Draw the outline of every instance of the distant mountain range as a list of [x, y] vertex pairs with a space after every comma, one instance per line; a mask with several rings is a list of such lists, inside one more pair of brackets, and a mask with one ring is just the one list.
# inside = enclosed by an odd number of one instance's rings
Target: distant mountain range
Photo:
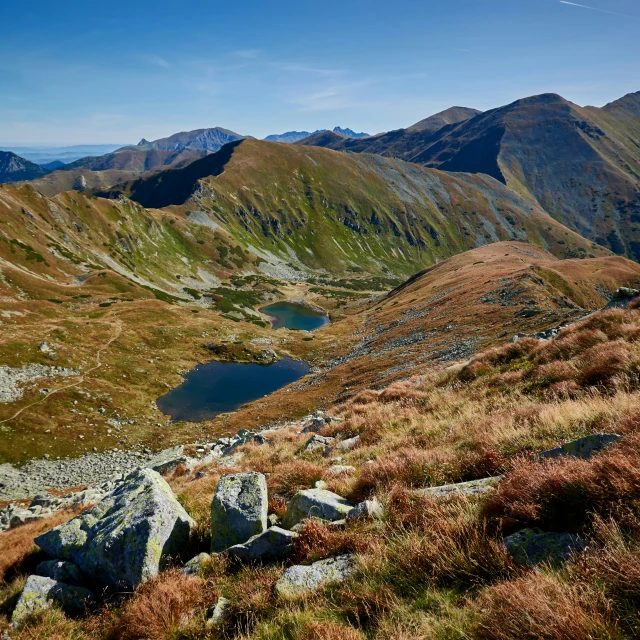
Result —
[[0, 151], [0, 183], [13, 182], [25, 180], [31, 180], [45, 175], [48, 171], [42, 167], [23, 158], [12, 152]]
[[[293, 132], [268, 136], [268, 140], [323, 147], [338, 151], [375, 154], [396, 158], [439, 170], [489, 175], [543, 209], [562, 224], [592, 241], [617, 253], [640, 261], [640, 96], [640, 92], [630, 94], [601, 108], [578, 106], [555, 94], [532, 96], [486, 112], [464, 107], [454, 107], [424, 119], [407, 128], [369, 136], [338, 127], [331, 131]], [[107, 189], [116, 184], [146, 177], [169, 168], [181, 168], [246, 137], [226, 129], [217, 127], [180, 133], [155, 141], [142, 140], [138, 145], [123, 147], [107, 154], [82, 158], [50, 172], [56, 165], [45, 169], [12, 154], [4, 154], [0, 180], [7, 182], [29, 179], [44, 195], [53, 195], [81, 183], [89, 189]], [[255, 153], [264, 153], [264, 147], [254, 147]]]
[[[4, 146], [0, 145], [0, 149], [6, 151], [10, 151], [23, 158], [47, 168], [58, 168], [81, 158], [91, 156], [98, 156], [107, 154], [123, 146], [122, 144], [98, 144], [94, 145], [77, 145], [60, 147], [48, 146]], [[55, 162], [58, 166], [52, 167]]]
[[[488, 174], [539, 204], [555, 218], [572, 229], [619, 254], [625, 254], [640, 261], [640, 92], [630, 94], [601, 108], [578, 106], [555, 94], [544, 94], [523, 99], [506, 106], [483, 113], [455, 108], [456, 118], [463, 118], [433, 130], [422, 121], [411, 127], [358, 140], [320, 133], [297, 143], [320, 146], [342, 151], [375, 153], [449, 171]], [[438, 114], [440, 122], [451, 118], [451, 113]]]
[[[294, 143], [298, 141], [320, 133], [323, 133], [330, 130], [321, 129], [311, 133], [306, 131], [292, 131], [281, 134], [273, 134], [268, 136], [263, 140], [268, 141], [286, 143]], [[364, 138], [369, 137], [370, 134], [364, 133], [358, 133], [348, 128], [344, 129], [340, 127], [336, 126], [332, 131], [337, 134], [345, 137], [354, 138]]]

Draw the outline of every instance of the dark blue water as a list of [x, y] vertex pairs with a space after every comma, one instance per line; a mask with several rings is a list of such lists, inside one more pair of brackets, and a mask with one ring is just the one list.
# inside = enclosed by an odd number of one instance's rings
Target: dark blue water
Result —
[[271, 317], [273, 329], [285, 328], [310, 331], [317, 329], [329, 323], [329, 319], [326, 315], [311, 308], [305, 305], [287, 302], [279, 302], [267, 306], [260, 309], [260, 311]]
[[169, 415], [175, 421], [183, 421], [198, 422], [211, 419], [222, 413], [234, 411], [244, 404], [262, 397], [295, 381], [307, 373], [311, 367], [308, 363], [287, 357], [270, 365], [261, 365], [250, 363], [238, 363], [213, 361], [196, 367], [186, 375], [182, 384], [157, 400], [157, 406], [165, 415]]

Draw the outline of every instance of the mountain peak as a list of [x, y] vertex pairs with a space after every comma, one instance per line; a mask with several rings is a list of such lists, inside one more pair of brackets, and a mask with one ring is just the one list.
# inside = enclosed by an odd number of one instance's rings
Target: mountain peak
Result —
[[481, 111], [471, 108], [455, 106], [423, 119], [406, 129], [411, 132], [424, 131], [428, 132], [438, 130], [445, 126], [466, 121], [482, 113]]
[[370, 137], [370, 134], [362, 132], [358, 133], [349, 128], [342, 128], [338, 126], [333, 128], [333, 132], [350, 138], [361, 138]]

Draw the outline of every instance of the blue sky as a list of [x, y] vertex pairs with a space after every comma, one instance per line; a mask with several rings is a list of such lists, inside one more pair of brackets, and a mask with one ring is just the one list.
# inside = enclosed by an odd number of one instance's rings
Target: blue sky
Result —
[[125, 143], [165, 136], [178, 131], [219, 125], [257, 138], [289, 130], [309, 130], [342, 126], [373, 133], [402, 127], [455, 104], [487, 110], [533, 93], [556, 92], [577, 103], [600, 105], [640, 88], [640, 2], [636, 0], [585, 0], [584, 4], [545, 0], [266, 0], [262, 1], [174, 0], [96, 2], [24, 0], [2, 4], [0, 28], [0, 144], [33, 144]]

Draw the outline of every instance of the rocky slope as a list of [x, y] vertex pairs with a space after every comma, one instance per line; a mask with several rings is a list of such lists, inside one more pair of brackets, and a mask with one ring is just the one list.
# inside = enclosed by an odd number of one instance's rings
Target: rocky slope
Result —
[[526, 240], [545, 247], [558, 256], [598, 255], [602, 250], [561, 226], [542, 211], [489, 177], [446, 173], [372, 155], [345, 155], [322, 149], [245, 140], [226, 145], [221, 151], [181, 169], [134, 181], [97, 195], [115, 197], [123, 194], [149, 208], [171, 207], [171, 211], [187, 216], [198, 210], [265, 261], [261, 268], [267, 272], [278, 264], [288, 266], [293, 278], [295, 271], [343, 273], [350, 271], [408, 276], [427, 263], [488, 243], [508, 239]]
[[48, 170], [21, 157], [11, 152], [0, 151], [0, 183], [9, 183], [35, 179], [49, 173]]
[[523, 195], [534, 199], [556, 219], [588, 238], [616, 252], [636, 259], [640, 259], [640, 228], [637, 223], [640, 213], [640, 160], [639, 123], [640, 93], [634, 93], [601, 108], [580, 107], [556, 95], [548, 94], [530, 97], [433, 131], [409, 129], [396, 131], [363, 140], [313, 137], [299, 143], [319, 145], [346, 151], [376, 153], [446, 170], [488, 174], [505, 183]]

